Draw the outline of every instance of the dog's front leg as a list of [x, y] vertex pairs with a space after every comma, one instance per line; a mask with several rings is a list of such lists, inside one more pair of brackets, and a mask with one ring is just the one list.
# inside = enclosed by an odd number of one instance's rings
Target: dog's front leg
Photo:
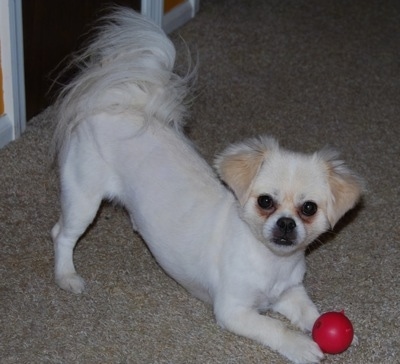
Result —
[[320, 315], [318, 310], [315, 305], [311, 300], [305, 290], [304, 286], [301, 284], [294, 287], [290, 288], [282, 294], [278, 301], [272, 307], [273, 311], [278, 312], [287, 317], [290, 321], [301, 329], [301, 330], [311, 332], [312, 329], [315, 322]]
[[277, 351], [290, 360], [295, 363], [319, 363], [324, 356], [317, 344], [308, 336], [302, 333], [293, 331], [289, 329], [280, 321], [260, 314], [255, 309], [246, 307], [219, 304], [214, 307], [216, 318], [220, 325], [230, 331], [237, 334], [254, 340]]

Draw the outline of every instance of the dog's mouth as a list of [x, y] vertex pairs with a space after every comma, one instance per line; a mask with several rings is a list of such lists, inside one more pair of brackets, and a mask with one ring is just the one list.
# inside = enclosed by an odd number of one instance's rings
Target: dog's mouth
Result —
[[295, 245], [295, 242], [287, 237], [276, 237], [272, 239], [273, 243], [277, 245], [284, 246], [291, 246]]

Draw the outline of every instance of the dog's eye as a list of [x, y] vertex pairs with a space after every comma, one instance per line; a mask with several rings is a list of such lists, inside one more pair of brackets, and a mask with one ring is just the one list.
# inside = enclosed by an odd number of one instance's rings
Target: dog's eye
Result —
[[302, 205], [301, 212], [302, 214], [306, 216], [310, 216], [314, 215], [317, 211], [318, 208], [316, 203], [315, 203], [311, 201], [307, 201]]
[[269, 195], [260, 195], [257, 200], [258, 204], [261, 208], [266, 210], [270, 209], [274, 207], [274, 202], [271, 196]]

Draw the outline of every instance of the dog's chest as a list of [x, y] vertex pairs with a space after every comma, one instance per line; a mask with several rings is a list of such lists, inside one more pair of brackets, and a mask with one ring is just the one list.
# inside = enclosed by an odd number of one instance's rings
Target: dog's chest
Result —
[[286, 281], [284, 282], [277, 282], [270, 287], [265, 288], [264, 290], [260, 290], [256, 296], [256, 300], [255, 305], [260, 312], [265, 312], [278, 301], [282, 294], [294, 284], [290, 284]]
[[279, 266], [275, 266], [271, 269], [267, 271], [262, 285], [260, 286], [256, 295], [256, 300], [255, 304], [260, 311], [266, 311], [279, 300], [283, 293], [289, 289], [301, 283], [303, 279], [305, 270], [304, 266], [300, 260], [296, 265], [284, 264]]

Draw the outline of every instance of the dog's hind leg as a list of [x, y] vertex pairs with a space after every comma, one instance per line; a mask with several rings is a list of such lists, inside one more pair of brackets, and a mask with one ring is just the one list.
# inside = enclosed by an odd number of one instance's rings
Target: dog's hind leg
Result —
[[83, 195], [79, 194], [75, 194], [71, 200], [66, 201], [63, 205], [62, 214], [59, 220], [53, 228], [51, 232], [54, 244], [55, 260], [55, 278], [57, 283], [61, 288], [74, 293], [81, 293], [84, 289], [85, 285], [83, 280], [76, 272], [73, 261], [73, 250], [80, 236], [82, 235], [93, 220], [100, 205], [101, 199], [88, 199]]
[[100, 204], [104, 196], [104, 187], [102, 179], [104, 170], [101, 168], [85, 168], [84, 163], [79, 165], [69, 164], [67, 160], [61, 171], [62, 186], [61, 191], [61, 203], [62, 211], [60, 219], [53, 228], [51, 232], [54, 244], [55, 262], [55, 278], [57, 283], [61, 288], [74, 293], [81, 293], [84, 289], [85, 285], [83, 280], [76, 272], [73, 261], [73, 251], [77, 241], [91, 223], [95, 217]]

